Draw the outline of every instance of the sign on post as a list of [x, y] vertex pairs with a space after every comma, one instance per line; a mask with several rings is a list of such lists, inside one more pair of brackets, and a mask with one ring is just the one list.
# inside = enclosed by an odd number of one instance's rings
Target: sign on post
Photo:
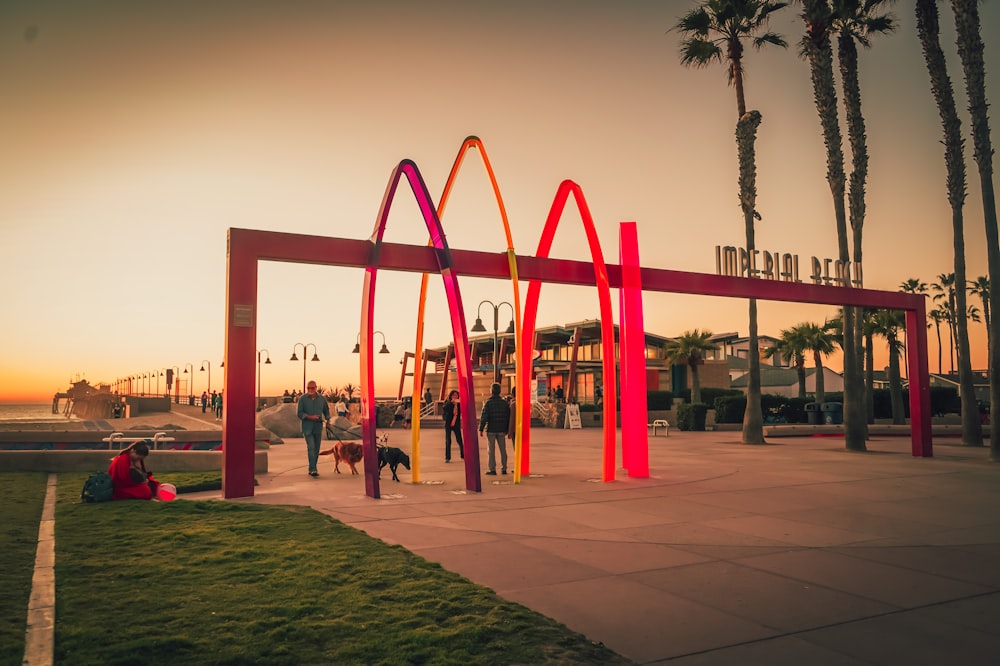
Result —
[[571, 403], [566, 405], [565, 424], [565, 429], [582, 429], [582, 423], [579, 405], [577, 404]]

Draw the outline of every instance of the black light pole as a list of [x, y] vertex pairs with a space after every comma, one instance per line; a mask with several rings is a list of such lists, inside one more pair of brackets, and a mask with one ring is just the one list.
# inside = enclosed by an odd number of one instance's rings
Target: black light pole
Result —
[[[383, 340], [383, 345], [378, 353], [383, 354], [389, 354], [390, 350], [387, 348], [385, 334], [381, 331], [374, 331], [373, 334], [378, 334], [382, 336]], [[359, 332], [356, 344], [351, 353], [360, 354], [360, 334]]]
[[[494, 316], [493, 326], [494, 338], [493, 352], [494, 382], [499, 384], [500, 380], [499, 345], [499, 310], [501, 306], [506, 305], [510, 308], [512, 317], [514, 314], [514, 308], [509, 302], [503, 301], [498, 304], [488, 300], [482, 300], [477, 309], [477, 319], [471, 331], [481, 333], [487, 331], [482, 322], [481, 317], [481, 308], [483, 304], [488, 304], [493, 308]], [[512, 318], [508, 327], [505, 331], [506, 334], [511, 334], [515, 332], [514, 322]]]
[[[318, 362], [320, 361], [315, 344], [313, 343], [295, 343], [293, 346], [293, 353], [289, 360], [294, 361], [299, 360], [295, 351], [299, 345], [303, 347], [303, 355], [302, 359], [303, 365], [303, 375], [302, 394], [305, 395], [306, 381], [306, 368], [307, 360]], [[313, 346], [314, 352], [313, 357], [309, 360], [307, 352], [309, 346]]]
[[208, 380], [206, 392], [210, 394], [211, 392], [211, 365], [210, 361], [202, 359], [201, 364], [200, 371], [206, 371], [207, 367], [208, 376]]
[[261, 389], [261, 353], [265, 354], [266, 358], [264, 364], [271, 364], [269, 356], [269, 350], [265, 349], [257, 350], [257, 411], [260, 411], [261, 407], [260, 403]]
[[[193, 372], [194, 372], [192, 363], [186, 363], [183, 373], [185, 374], [189, 374], [189, 378], [187, 380], [188, 398], [188, 402], [187, 404], [191, 405], [193, 397]], [[188, 372], [190, 367], [190, 373]]]

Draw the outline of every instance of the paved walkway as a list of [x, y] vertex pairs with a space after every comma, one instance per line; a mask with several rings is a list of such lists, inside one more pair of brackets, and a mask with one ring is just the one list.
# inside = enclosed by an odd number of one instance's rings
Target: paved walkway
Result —
[[[483, 493], [465, 493], [460, 460], [444, 465], [441, 431], [426, 432], [420, 485], [401, 469], [402, 484], [383, 476], [381, 500], [366, 498], [362, 476], [333, 474], [332, 458], [321, 458], [320, 479], [307, 477], [304, 441], [292, 439], [271, 448], [268, 475], [261, 475], [255, 497], [240, 501], [311, 506], [390, 543], [398, 544], [544, 614], [638, 662], [684, 664], [997, 664], [1000, 655], [1000, 465], [988, 463], [986, 450], [936, 444], [934, 459], [912, 459], [907, 438], [874, 439], [867, 454], [846, 453], [841, 438], [780, 439], [772, 445], [752, 447], [739, 444], [739, 432], [679, 433], [650, 439], [651, 478], [600, 483], [600, 431], [533, 430], [531, 478], [516, 486], [506, 477], [484, 477]], [[409, 432], [390, 431], [391, 444], [409, 450]]]

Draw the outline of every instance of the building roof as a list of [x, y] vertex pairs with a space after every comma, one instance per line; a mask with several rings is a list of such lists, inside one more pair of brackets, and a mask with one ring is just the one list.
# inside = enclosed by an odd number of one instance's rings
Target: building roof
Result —
[[[761, 387], [793, 386], [797, 384], [798, 380], [798, 374], [795, 368], [779, 367], [773, 366], [766, 364], [761, 364], [760, 369], [760, 377]], [[749, 374], [734, 379], [731, 383], [732, 388], [745, 388], [749, 380]], [[805, 368], [805, 374], [807, 378], [815, 373], [816, 367]], [[729, 362], [732, 363], [732, 357]]]

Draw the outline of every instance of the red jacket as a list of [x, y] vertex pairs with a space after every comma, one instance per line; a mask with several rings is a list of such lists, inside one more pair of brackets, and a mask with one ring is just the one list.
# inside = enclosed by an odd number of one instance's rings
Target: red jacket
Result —
[[[112, 479], [114, 489], [112, 500], [136, 499], [149, 500], [153, 498], [154, 490], [159, 484], [151, 475], [147, 473], [147, 481], [137, 482], [131, 476], [132, 463], [128, 451], [124, 451], [112, 459], [108, 472]], [[144, 461], [140, 459], [139, 468], [145, 473]]]

